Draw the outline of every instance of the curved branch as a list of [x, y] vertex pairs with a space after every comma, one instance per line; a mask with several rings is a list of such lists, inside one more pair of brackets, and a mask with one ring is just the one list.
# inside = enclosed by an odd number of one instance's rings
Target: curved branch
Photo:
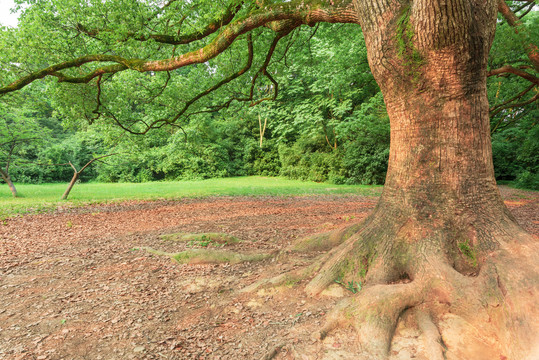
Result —
[[504, 102], [489, 109], [491, 116], [493, 116], [493, 112], [506, 105], [519, 99], [526, 94], [536, 86], [532, 84], [527, 88], [512, 98]]
[[[279, 41], [293, 30], [296, 27], [291, 27], [291, 28], [283, 30], [275, 36], [266, 56], [264, 63], [253, 77], [251, 81], [251, 85], [248, 96], [244, 97], [233, 97], [224, 103], [210, 108], [206, 110], [202, 110], [188, 115], [189, 116], [202, 113], [213, 112], [229, 107], [231, 103], [235, 101], [242, 102], [251, 102], [250, 107], [255, 106], [264, 101], [275, 100], [278, 94], [278, 84], [274, 78], [267, 71], [267, 67], [273, 55], [275, 49]], [[253, 102], [254, 96], [254, 90], [257, 78], [261, 73], [268, 78], [272, 83], [274, 87], [273, 96], [262, 98]]]
[[184, 107], [171, 119], [160, 119], [155, 121], [150, 124], [145, 124], [146, 128], [141, 131], [136, 131], [124, 125], [114, 114], [107, 110], [108, 115], [112, 118], [119, 127], [132, 134], [139, 135], [146, 134], [149, 130], [161, 127], [168, 124], [172, 124], [178, 120], [188, 110], [190, 106], [201, 98], [220, 88], [222, 86], [232, 81], [245, 73], [251, 68], [254, 54], [251, 35], [250, 32], [247, 36], [248, 52], [248, 58], [244, 67], [237, 72], [230, 75], [216, 84], [195, 96], [185, 103]]
[[504, 110], [516, 107], [521, 107], [532, 103], [538, 100], [539, 100], [539, 93], [527, 100], [519, 103], [505, 105], [500, 107], [496, 110], [492, 112], [490, 116], [492, 117]]
[[517, 13], [526, 7], [530, 6], [531, 4], [535, 4], [534, 0], [526, 0], [528, 1], [524, 1], [524, 4], [520, 6], [513, 11], [515, 14]]
[[524, 7], [528, 6], [528, 7], [523, 13], [518, 16], [520, 18], [518, 19], [523, 19], [535, 6], [535, 2], [533, 1], [529, 1], [527, 4], [527, 5], [522, 6], [522, 7], [515, 11], [515, 13], [523, 9]]
[[204, 62], [214, 58], [229, 47], [237, 37], [254, 29], [275, 21], [290, 20], [289, 27], [296, 27], [302, 24], [313, 25], [319, 22], [342, 23], [357, 23], [357, 16], [350, 0], [340, 0], [341, 9], [338, 5], [331, 5], [340, 1], [325, 1], [325, 7], [320, 4], [307, 4], [302, 0], [281, 4], [251, 13], [248, 17], [237, 20], [228, 26], [209, 44], [197, 50], [175, 57], [167, 59], [150, 61], [140, 61], [131, 68], [140, 71], [159, 71], [174, 70], [189, 65]]
[[499, 119], [495, 126], [491, 128], [491, 135], [495, 133], [498, 129], [502, 129], [519, 120], [525, 116], [529, 113], [529, 110], [525, 110], [517, 116], [514, 117], [508, 121], [504, 121], [506, 120], [508, 116], [502, 117]]
[[114, 74], [121, 71], [128, 69], [125, 65], [118, 64], [116, 65], [112, 65], [99, 68], [86, 75], [78, 77], [74, 77], [62, 74], [61, 72], [57, 72], [50, 74], [50, 75], [58, 78], [58, 82], [75, 83], [88, 83], [95, 78], [98, 77], [98, 78], [105, 74]]
[[497, 69], [492, 70], [487, 73], [487, 77], [499, 75], [509, 73], [519, 76], [531, 82], [536, 85], [539, 85], [539, 78], [522, 70], [513, 67], [509, 65], [506, 65], [502, 67]]
[[113, 156], [118, 154], [120, 153], [112, 153], [104, 155], [97, 157], [96, 157], [87, 162], [78, 172], [75, 167], [69, 162], [75, 171], [79, 174], [83, 172], [86, 168], [94, 162], [107, 157]]
[[[60, 78], [61, 81], [68, 82], [87, 82], [96, 77], [102, 73], [109, 73], [121, 71], [118, 65], [114, 66], [106, 66], [96, 70], [87, 76], [90, 77], [85, 81], [86, 77], [78, 78], [72, 78], [59, 73], [62, 70], [74, 68], [78, 68], [87, 63], [100, 62], [114, 62], [120, 64], [122, 64], [125, 69], [129, 68], [130, 61], [121, 57], [113, 55], [88, 55], [79, 58], [53, 65], [41, 70], [32, 73], [19, 79], [4, 87], [0, 88], [0, 95], [19, 90], [36, 80], [45, 78], [47, 76], [54, 76]], [[76, 79], [82, 79], [79, 81]]]
[[271, 45], [269, 49], [264, 62], [257, 73], [253, 78], [251, 82], [250, 94], [249, 99], [252, 100], [254, 96], [254, 88], [259, 74], [263, 74], [265, 76], [273, 83], [274, 89], [274, 93], [272, 97], [268, 97], [260, 99], [250, 104], [250, 106], [254, 106], [264, 101], [271, 100], [275, 100], [278, 95], [278, 84], [272, 76], [268, 73], [267, 68], [270, 62], [279, 41], [293, 30], [293, 28], [289, 28], [278, 33], [273, 40]]
[[250, 32], [247, 36], [248, 52], [248, 57], [247, 62], [244, 67], [237, 72], [229, 76], [218, 83], [207, 89], [194, 97], [187, 102], [182, 109], [170, 122], [174, 122], [178, 120], [188, 109], [192, 104], [201, 98], [218, 89], [225, 84], [230, 82], [242, 75], [246, 72], [251, 68], [254, 54], [252, 40]]

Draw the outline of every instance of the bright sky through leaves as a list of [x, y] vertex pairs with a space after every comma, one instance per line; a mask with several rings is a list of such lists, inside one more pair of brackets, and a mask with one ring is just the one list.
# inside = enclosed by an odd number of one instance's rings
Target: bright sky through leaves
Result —
[[11, 13], [11, 10], [15, 5], [13, 0], [0, 0], [0, 23], [1, 25], [14, 27], [18, 24], [17, 23], [18, 14], [15, 14]]

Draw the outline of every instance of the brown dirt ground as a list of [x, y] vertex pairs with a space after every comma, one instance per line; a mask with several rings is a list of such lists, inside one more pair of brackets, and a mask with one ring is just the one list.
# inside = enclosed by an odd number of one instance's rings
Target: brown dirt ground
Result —
[[[263, 197], [218, 197], [172, 201], [134, 202], [61, 210], [48, 214], [29, 215], [8, 219], [0, 228], [0, 359], [261, 359], [273, 354], [278, 359], [353, 359], [353, 332], [349, 329], [338, 330], [323, 341], [312, 340], [311, 335], [323, 324], [324, 316], [347, 290], [336, 288], [332, 294], [316, 299], [308, 298], [302, 291], [303, 284], [262, 290], [248, 295], [237, 291], [256, 281], [307, 264], [308, 256], [297, 256], [284, 263], [269, 260], [235, 265], [178, 265], [165, 256], [158, 256], [133, 248], [148, 247], [169, 252], [181, 252], [187, 244], [162, 240], [159, 235], [177, 232], [225, 232], [243, 240], [240, 244], [226, 245], [224, 249], [245, 252], [268, 252], [285, 247], [299, 237], [330, 230], [363, 218], [373, 209], [378, 198], [359, 196], [310, 196], [285, 198]], [[531, 233], [539, 235], [539, 193], [501, 188], [506, 203], [522, 226]], [[401, 358], [416, 357], [414, 348], [401, 350]]]

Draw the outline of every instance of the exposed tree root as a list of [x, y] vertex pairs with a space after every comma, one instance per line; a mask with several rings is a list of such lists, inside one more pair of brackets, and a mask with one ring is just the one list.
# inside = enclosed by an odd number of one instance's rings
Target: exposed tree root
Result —
[[318, 335], [322, 340], [331, 331], [339, 326], [353, 325], [358, 332], [362, 351], [370, 358], [382, 358], [387, 355], [398, 318], [405, 309], [419, 304], [422, 299], [422, 290], [420, 285], [414, 282], [406, 284], [382, 285], [375, 285], [364, 290], [359, 295], [343, 299], [329, 314], [325, 325]]
[[[446, 341], [454, 345], [451, 335], [439, 325], [447, 326], [447, 314], [455, 316], [472, 328], [481, 328], [478, 344], [473, 338], [460, 339], [480, 349], [480, 344], [491, 344], [483, 353], [476, 349], [475, 358], [488, 360], [491, 356], [524, 359], [531, 344], [537, 343], [538, 324], [539, 311], [532, 301], [538, 294], [539, 275], [538, 260], [539, 248], [536, 241], [513, 225], [505, 230], [481, 235], [500, 245], [494, 250], [483, 247], [474, 234], [463, 241], [461, 233], [434, 228], [430, 222], [426, 227], [412, 220], [394, 221], [375, 220], [371, 217], [362, 224], [344, 228], [333, 233], [302, 239], [285, 250], [280, 256], [299, 251], [315, 251], [331, 249], [306, 266], [271, 278], [261, 280], [242, 290], [246, 292], [269, 286], [292, 285], [311, 277], [304, 290], [311, 296], [317, 296], [332, 283], [356, 281], [363, 285], [359, 293], [344, 299], [327, 315], [325, 324], [317, 336], [320, 340], [337, 327], [353, 326], [357, 331], [360, 350], [359, 359], [387, 359], [397, 324], [403, 313], [413, 314], [429, 359], [440, 360], [459, 357], [454, 346], [447, 350]], [[454, 241], [447, 240], [452, 236]]]
[[271, 360], [275, 358], [275, 356], [277, 356], [281, 350], [285, 345], [286, 344], [280, 344], [276, 346], [275, 346], [268, 352], [259, 359], [262, 360]]
[[[533, 319], [539, 319], [539, 311], [533, 300], [538, 294], [539, 272], [537, 268], [539, 249], [536, 241], [513, 225], [506, 226], [506, 231], [484, 232], [481, 236], [498, 245], [493, 251], [483, 246], [468, 225], [466, 236], [445, 226], [437, 228], [429, 221], [425, 226], [416, 220], [399, 217], [399, 221], [373, 214], [362, 223], [344, 227], [333, 232], [304, 238], [280, 252], [269, 254], [242, 254], [223, 250], [193, 249], [178, 253], [164, 253], [149, 249], [144, 249], [156, 254], [169, 256], [178, 262], [186, 264], [201, 263], [238, 263], [272, 258], [277, 261], [287, 261], [297, 253], [326, 251], [319, 256], [311, 257], [308, 264], [271, 278], [259, 280], [240, 292], [251, 292], [267, 287], [293, 286], [309, 278], [305, 291], [312, 296], [317, 296], [334, 282], [360, 284], [361, 291], [339, 302], [326, 318], [326, 322], [317, 336], [320, 340], [337, 327], [352, 326], [358, 333], [359, 359], [387, 359], [399, 319], [406, 313], [414, 318], [428, 359], [437, 360], [461, 356], [454, 354], [454, 340], [440, 324], [447, 327], [446, 315], [456, 316], [471, 328], [481, 327], [484, 338], [480, 343], [492, 345], [482, 358], [487, 359], [492, 356], [524, 359], [539, 332], [539, 327]], [[185, 242], [199, 239], [182, 234], [173, 236]], [[272, 359], [280, 350], [281, 346], [265, 355]]]
[[[387, 359], [397, 323], [403, 312], [411, 309], [415, 312], [417, 324], [422, 333], [428, 359], [443, 360], [445, 351], [443, 336], [436, 324], [448, 313], [457, 315], [469, 324], [477, 324], [482, 330], [486, 339], [496, 338], [490, 353], [486, 353], [478, 358], [489, 359], [493, 352], [509, 358], [523, 359], [525, 353], [530, 351], [524, 347], [536, 344], [538, 327], [536, 323], [538, 312], [530, 302], [537, 294], [538, 274], [537, 269], [529, 270], [533, 265], [521, 256], [511, 257], [508, 252], [502, 250], [494, 253], [497, 257], [503, 254], [504, 259], [502, 265], [493, 259], [486, 260], [477, 276], [465, 276], [449, 265], [447, 260], [434, 254], [411, 267], [410, 280], [404, 279], [400, 282], [381, 284], [367, 284], [360, 293], [341, 301], [327, 317], [327, 322], [318, 335], [322, 339], [336, 327], [353, 326], [357, 331], [360, 350], [359, 359]], [[328, 271], [331, 276], [335, 276], [335, 263], [342, 261], [341, 252], [345, 253], [348, 249], [343, 248], [336, 252], [335, 258], [329, 260], [333, 266], [324, 265], [320, 272]], [[319, 293], [320, 283], [326, 283], [327, 272], [321, 282], [319, 273], [305, 289], [314, 295]], [[499, 279], [500, 266], [504, 267], [503, 274], [512, 274], [504, 280]], [[474, 338], [462, 340], [471, 342], [475, 347]], [[528, 263], [527, 268], [518, 262]], [[342, 269], [342, 265], [338, 265], [337, 269]], [[510, 264], [510, 269], [505, 267]], [[347, 244], [347, 248], [353, 245]]]
[[315, 260], [310, 265], [281, 274], [271, 278], [262, 279], [240, 290], [240, 292], [244, 293], [253, 292], [259, 289], [269, 287], [288, 286], [292, 286], [312, 276], [315, 272], [319, 270], [321, 266], [319, 262]]
[[334, 231], [308, 236], [298, 240], [284, 250], [286, 252], [298, 252], [321, 251], [327, 251], [339, 245], [349, 238], [357, 233], [361, 228], [363, 224], [362, 222], [344, 226]]
[[414, 314], [419, 328], [423, 334], [423, 338], [424, 344], [427, 354], [428, 360], [445, 360], [444, 352], [445, 352], [442, 339], [438, 328], [433, 321], [431, 316], [426, 312], [416, 307]]

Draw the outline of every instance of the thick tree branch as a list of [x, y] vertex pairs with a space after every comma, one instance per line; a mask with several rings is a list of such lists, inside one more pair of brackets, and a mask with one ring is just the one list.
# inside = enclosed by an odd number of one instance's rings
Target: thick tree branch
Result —
[[114, 74], [121, 71], [128, 69], [125, 65], [118, 64], [116, 65], [106, 66], [97, 69], [86, 75], [79, 77], [74, 77], [65, 75], [60, 72], [52, 73], [50, 75], [58, 78], [58, 82], [75, 83], [88, 83], [96, 77], [100, 77], [105, 74]]
[[[130, 61], [121, 57], [113, 55], [88, 55], [79, 58], [53, 65], [41, 70], [32, 73], [19, 79], [4, 87], [0, 88], [0, 95], [19, 90], [36, 80], [45, 78], [47, 76], [54, 76], [65, 82], [87, 82], [103, 73], [111, 73], [121, 71], [117, 66], [107, 66], [97, 69], [87, 76], [91, 77], [86, 81], [79, 81], [75, 80], [83, 78], [71, 78], [59, 73], [62, 70], [74, 68], [78, 68], [85, 64], [97, 62], [114, 62], [123, 65], [124, 69], [130, 68]], [[86, 76], [85, 75], [84, 80], [86, 80]]]
[[138, 135], [142, 135], [148, 132], [149, 130], [161, 127], [168, 124], [170, 125], [177, 121], [182, 115], [184, 115], [191, 105], [203, 97], [218, 89], [222, 86], [232, 81], [245, 73], [251, 68], [254, 54], [251, 34], [247, 34], [248, 56], [245, 66], [237, 72], [230, 75], [216, 84], [205, 90], [187, 101], [183, 107], [173, 118], [168, 119], [159, 119], [150, 124], [145, 124], [145, 130], [137, 131], [124, 125], [114, 114], [109, 111], [107, 113], [115, 122], [120, 127], [124, 130], [132, 134]]
[[313, 25], [319, 22], [342, 23], [357, 23], [357, 18], [356, 13], [352, 6], [351, 1], [345, 0], [341, 1], [342, 8], [332, 4], [340, 2], [334, 1], [324, 2], [324, 6], [320, 4], [315, 5], [307, 4], [302, 0], [293, 2], [281, 4], [261, 10], [255, 11], [247, 17], [236, 21], [227, 26], [212, 42], [200, 49], [175, 57], [167, 59], [150, 61], [142, 61], [131, 68], [140, 71], [164, 71], [177, 69], [192, 64], [205, 62], [215, 57], [228, 48], [234, 41], [237, 37], [254, 29], [272, 22], [284, 20], [290, 20], [289, 27], [298, 26], [302, 24]]
[[513, 67], [509, 65], [508, 65], [503, 66], [503, 67], [489, 71], [487, 74], [488, 77], [493, 76], [499, 75], [506, 74], [510, 73], [521, 77], [531, 82], [536, 85], [539, 85], [539, 78], [531, 74], [519, 69]]

